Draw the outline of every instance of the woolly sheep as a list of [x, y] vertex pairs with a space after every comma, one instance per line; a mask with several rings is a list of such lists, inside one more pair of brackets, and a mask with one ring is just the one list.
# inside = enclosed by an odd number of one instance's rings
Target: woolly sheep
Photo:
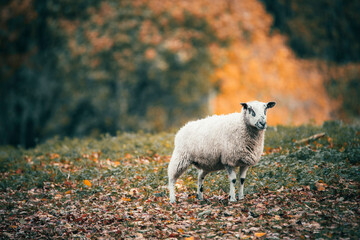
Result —
[[170, 203], [175, 203], [175, 182], [188, 167], [192, 164], [198, 169], [197, 198], [203, 200], [203, 182], [206, 175], [211, 172], [226, 169], [228, 173], [230, 184], [230, 191], [229, 196], [231, 202], [236, 201], [235, 192], [236, 175], [235, 170], [239, 166], [239, 199], [244, 199], [244, 193], [243, 192], [246, 173], [249, 167], [255, 165], [260, 159], [264, 145], [264, 135], [266, 127], [266, 113], [267, 109], [274, 107], [276, 103], [272, 102], [265, 103], [256, 101], [245, 103], [240, 103], [243, 107], [241, 113], [234, 113], [226, 115], [214, 115], [207, 118], [189, 122], [179, 130], [175, 137], [175, 147], [168, 168]]

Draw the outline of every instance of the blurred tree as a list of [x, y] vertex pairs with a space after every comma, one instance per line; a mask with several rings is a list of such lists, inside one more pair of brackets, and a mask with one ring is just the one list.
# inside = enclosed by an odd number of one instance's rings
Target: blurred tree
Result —
[[204, 17], [194, 15], [184, 10], [173, 13], [162, 11], [156, 12], [150, 9], [147, 1], [96, 1], [28, 1], [12, 0], [1, 3], [1, 50], [1, 95], [0, 104], [2, 111], [0, 118], [1, 144], [19, 144], [32, 147], [37, 139], [42, 139], [56, 134], [63, 136], [80, 136], [102, 132], [108, 132], [115, 134], [117, 130], [162, 130], [184, 122], [188, 119], [208, 113], [208, 95], [213, 86], [208, 80], [214, 66], [210, 56], [209, 47], [213, 44], [226, 44], [226, 38], [219, 38]]
[[218, 39], [204, 18], [197, 17], [185, 11], [181, 11], [175, 16], [165, 11], [156, 13], [149, 8], [146, 1], [106, 1], [101, 3], [100, 7], [88, 9], [91, 17], [88, 21], [59, 21], [59, 28], [63, 29], [68, 43], [68, 47], [61, 58], [67, 75], [65, 83], [64, 99], [63, 106], [56, 116], [64, 126], [67, 135], [81, 135], [88, 134], [95, 130], [114, 134], [118, 130], [163, 130], [180, 124], [189, 119], [206, 114], [208, 109], [208, 95], [212, 87], [208, 79], [214, 67], [210, 55], [209, 46], [215, 43], [222, 44], [227, 42]]
[[0, 24], [1, 28], [0, 43], [1, 52], [0, 59], [1, 66], [0, 71], [1, 76], [0, 87], [0, 104], [1, 108], [0, 123], [0, 143], [15, 144], [20, 144], [24, 146], [34, 145], [36, 139], [44, 136], [43, 128], [51, 118], [59, 104], [58, 97], [62, 90], [62, 74], [58, 66], [58, 54], [63, 46], [63, 41], [52, 24], [60, 18], [76, 19], [86, 19], [87, 13], [83, 9], [96, 4], [96, 0], [86, 1], [60, 1], [51, 0], [49, 1], [14, 0], [10, 1], [1, 1], [1, 7]]
[[287, 35], [289, 45], [299, 57], [324, 61], [319, 63], [322, 74], [325, 78], [325, 84], [330, 96], [342, 102], [342, 106], [337, 111], [337, 115], [344, 119], [354, 118], [359, 117], [360, 105], [358, 94], [360, 91], [360, 79], [358, 75], [360, 67], [360, 1], [354, 0], [345, 1], [337, 0], [320, 0], [316, 1], [306, 0], [262, 0], [265, 4], [267, 9], [274, 17], [273, 29], [278, 29]]
[[356, 0], [343, 1], [341, 0], [320, 0], [316, 1], [306, 0], [262, 0], [265, 4], [267, 9], [274, 17], [274, 28], [278, 29], [289, 37], [288, 43], [298, 56], [305, 58], [318, 58], [341, 63], [360, 61], [360, 32], [357, 30], [360, 29], [360, 18], [359, 14], [360, 8], [360, 2]]

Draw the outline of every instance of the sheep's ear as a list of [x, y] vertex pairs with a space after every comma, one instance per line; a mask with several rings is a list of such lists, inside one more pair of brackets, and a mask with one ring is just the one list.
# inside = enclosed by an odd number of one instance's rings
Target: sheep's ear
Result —
[[268, 102], [267, 104], [267, 108], [271, 108], [275, 106], [276, 104], [276, 102]]
[[245, 110], [249, 107], [248, 106], [247, 103], [241, 103], [241, 104]]

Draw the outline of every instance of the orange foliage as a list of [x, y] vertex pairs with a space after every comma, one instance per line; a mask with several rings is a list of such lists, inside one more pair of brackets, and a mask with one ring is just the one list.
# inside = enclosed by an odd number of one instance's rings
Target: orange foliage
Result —
[[219, 54], [226, 57], [227, 61], [221, 68], [216, 70], [213, 81], [220, 80], [220, 93], [213, 101], [215, 112], [219, 114], [232, 112], [240, 110], [240, 101], [248, 101], [256, 99], [263, 101], [275, 100], [278, 104], [276, 108], [269, 116], [269, 124], [293, 124], [297, 125], [313, 121], [316, 123], [321, 123], [326, 120], [330, 119], [330, 114], [336, 104], [332, 103], [328, 96], [324, 87], [324, 79], [315, 66], [309, 61], [301, 60], [295, 57], [291, 50], [286, 46], [284, 37], [276, 33], [271, 36], [269, 34], [272, 21], [271, 16], [267, 14], [262, 4], [254, 0], [249, 0], [245, 1], [239, 1], [233, 5], [241, 14], [242, 22], [245, 23], [244, 28], [251, 32], [251, 38], [247, 41], [238, 40], [234, 42], [230, 48]]
[[236, 43], [226, 52], [229, 62], [217, 69], [214, 76], [214, 80], [220, 79], [221, 83], [220, 88], [220, 94], [213, 100], [214, 108], [216, 113], [227, 113], [240, 110], [239, 102], [257, 99], [263, 101], [274, 100], [278, 102], [276, 109], [269, 116], [269, 124], [299, 124], [306, 123], [313, 119], [316, 123], [320, 123], [330, 118], [330, 114], [334, 105], [328, 97], [323, 84], [323, 78], [315, 67], [312, 67], [310, 63], [306, 61], [297, 59], [286, 46], [281, 36], [273, 36], [266, 39], [258, 44], [250, 44]]
[[[168, 11], [180, 21], [182, 17], [178, 9], [183, 9], [197, 16], [206, 18], [219, 37], [232, 39], [232, 45], [227, 49], [222, 49], [216, 46], [212, 49], [214, 59], [220, 67], [216, 70], [211, 81], [220, 83], [220, 92], [212, 102], [214, 112], [220, 114], [233, 112], [241, 110], [240, 102], [257, 99], [263, 101], [275, 100], [278, 104], [276, 108], [269, 116], [269, 124], [301, 124], [310, 122], [321, 123], [326, 120], [330, 119], [330, 114], [339, 104], [330, 100], [324, 87], [324, 78], [316, 67], [314, 62], [300, 60], [295, 56], [290, 48], [286, 46], [284, 37], [277, 33], [270, 35], [270, 29], [273, 19], [265, 10], [264, 6], [258, 0], [226, 1], [213, 1], [209, 0], [189, 1], [154, 0], [147, 3], [154, 12]], [[135, 2], [139, 5], [147, 1], [139, 0]]]
[[74, 33], [76, 30], [79, 24], [79, 21], [73, 21], [66, 19], [59, 19], [59, 24], [62, 29], [69, 35], [75, 34]]
[[0, 11], [0, 23], [1, 27], [5, 27], [5, 29], [7, 29], [6, 22], [8, 20], [15, 16], [21, 15], [25, 16], [24, 17], [25, 22], [29, 22], [37, 18], [37, 13], [34, 9], [33, 4], [33, 0], [12, 0], [14, 1], [10, 1], [7, 5], [3, 6], [1, 10]]
[[[319, 124], [326, 120], [331, 119], [332, 112], [340, 105], [341, 99], [336, 101], [330, 99], [324, 87], [325, 77], [318, 67], [321, 63], [297, 58], [287, 45], [285, 37], [277, 33], [270, 34], [270, 30], [273, 20], [271, 15], [267, 13], [262, 3], [257, 0], [220, 0], [216, 1], [208, 0], [200, 0], [196, 1], [188, 0], [177, 1], [169, 0], [136, 0], [123, 3], [133, 5], [135, 10], [142, 11], [145, 7], [160, 15], [165, 12], [171, 15], [181, 24], [185, 18], [184, 12], [189, 12], [200, 19], [206, 19], [218, 37], [231, 40], [230, 48], [224, 49], [218, 46], [212, 46], [213, 58], [218, 67], [210, 80], [213, 83], [219, 83], [219, 93], [211, 102], [211, 109], [217, 114], [224, 114], [241, 110], [240, 102], [253, 100], [268, 101], [274, 101], [278, 103], [275, 110], [271, 111], [268, 121], [270, 125], [281, 124], [293, 124], [297, 125], [312, 122]], [[121, 31], [140, 25], [139, 39], [145, 44], [156, 45], [162, 43], [165, 48], [178, 54], [180, 60], [185, 62], [192, 57], [191, 46], [187, 43], [190, 38], [202, 37], [195, 31], [178, 31], [168, 36], [159, 32], [159, 28], [150, 20], [139, 21], [133, 20], [127, 20], [118, 25], [119, 32], [115, 37], [106, 32], [101, 34], [98, 29], [86, 31], [86, 36], [91, 44], [93, 54], [108, 50], [116, 43], [129, 43], [129, 37]], [[98, 9], [90, 8], [91, 21], [85, 24], [84, 29], [91, 29], [90, 24], [100, 26], [115, 17], [116, 10], [107, 3], [103, 2]], [[134, 69], [131, 63], [126, 60], [126, 56], [131, 55], [131, 50], [124, 50], [113, 53], [115, 58], [119, 65], [125, 69]], [[75, 40], [71, 39], [69, 45], [74, 55], [81, 55], [85, 50], [83, 46], [79, 46]], [[157, 49], [151, 47], [146, 50], [144, 56], [147, 60], [152, 61], [157, 57]], [[69, 34], [73, 31], [73, 26], [63, 20], [61, 24]], [[159, 24], [169, 31], [168, 18], [160, 18]], [[96, 59], [89, 62], [89, 66], [96, 67], [100, 62]], [[160, 63], [162, 69], [166, 69], [166, 63]]]

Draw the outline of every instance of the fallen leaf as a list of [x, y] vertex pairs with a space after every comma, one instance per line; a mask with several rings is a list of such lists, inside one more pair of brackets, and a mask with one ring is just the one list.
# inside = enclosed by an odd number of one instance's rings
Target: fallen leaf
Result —
[[225, 217], [230, 216], [234, 215], [231, 213], [233, 212], [228, 211], [224, 211], [224, 215]]
[[342, 197], [338, 198], [337, 197], [336, 201], [344, 201], [344, 198]]
[[54, 198], [57, 199], [63, 198], [62, 197], [62, 195], [60, 194], [56, 194]]
[[56, 158], [59, 158], [60, 157], [59, 154], [55, 153], [51, 153], [53, 154], [50, 154], [50, 159], [52, 160]]
[[139, 233], [136, 233], [136, 239], [144, 239], [144, 238], [143, 234]]
[[126, 153], [125, 156], [126, 159], [131, 159], [132, 157], [132, 155], [128, 153]]
[[133, 196], [137, 196], [135, 195], [139, 194], [139, 189], [137, 188], [132, 188], [131, 190], [130, 188], [129, 195]]
[[318, 191], [325, 191], [325, 188], [326, 184], [319, 181], [320, 182], [315, 183], [315, 185]]
[[8, 238], [12, 238], [13, 236], [13, 235], [7, 232], [3, 232], [3, 235], [7, 236]]
[[238, 237], [240, 237], [240, 239], [248, 239], [252, 237], [249, 235], [242, 234]]
[[312, 221], [309, 225], [308, 223], [308, 227], [311, 228], [320, 229], [321, 227], [322, 226], [318, 223], [314, 221]]
[[196, 239], [192, 236], [190, 237], [186, 237], [185, 240], [192, 240]]
[[92, 185], [90, 181], [89, 180], [85, 180], [82, 182], [86, 185], [91, 188]]
[[205, 211], [204, 211], [198, 214], [199, 218], [200, 217], [204, 215], [212, 213], [211, 212], [211, 210], [207, 210]]
[[246, 233], [253, 232], [261, 230], [260, 229], [260, 227], [252, 227], [246, 230], [245, 228], [244, 231]]
[[282, 229], [282, 227], [278, 225], [273, 225], [272, 228], [280, 230]]
[[257, 237], [261, 237], [267, 234], [265, 233], [259, 232], [254, 234], [256, 238]]

